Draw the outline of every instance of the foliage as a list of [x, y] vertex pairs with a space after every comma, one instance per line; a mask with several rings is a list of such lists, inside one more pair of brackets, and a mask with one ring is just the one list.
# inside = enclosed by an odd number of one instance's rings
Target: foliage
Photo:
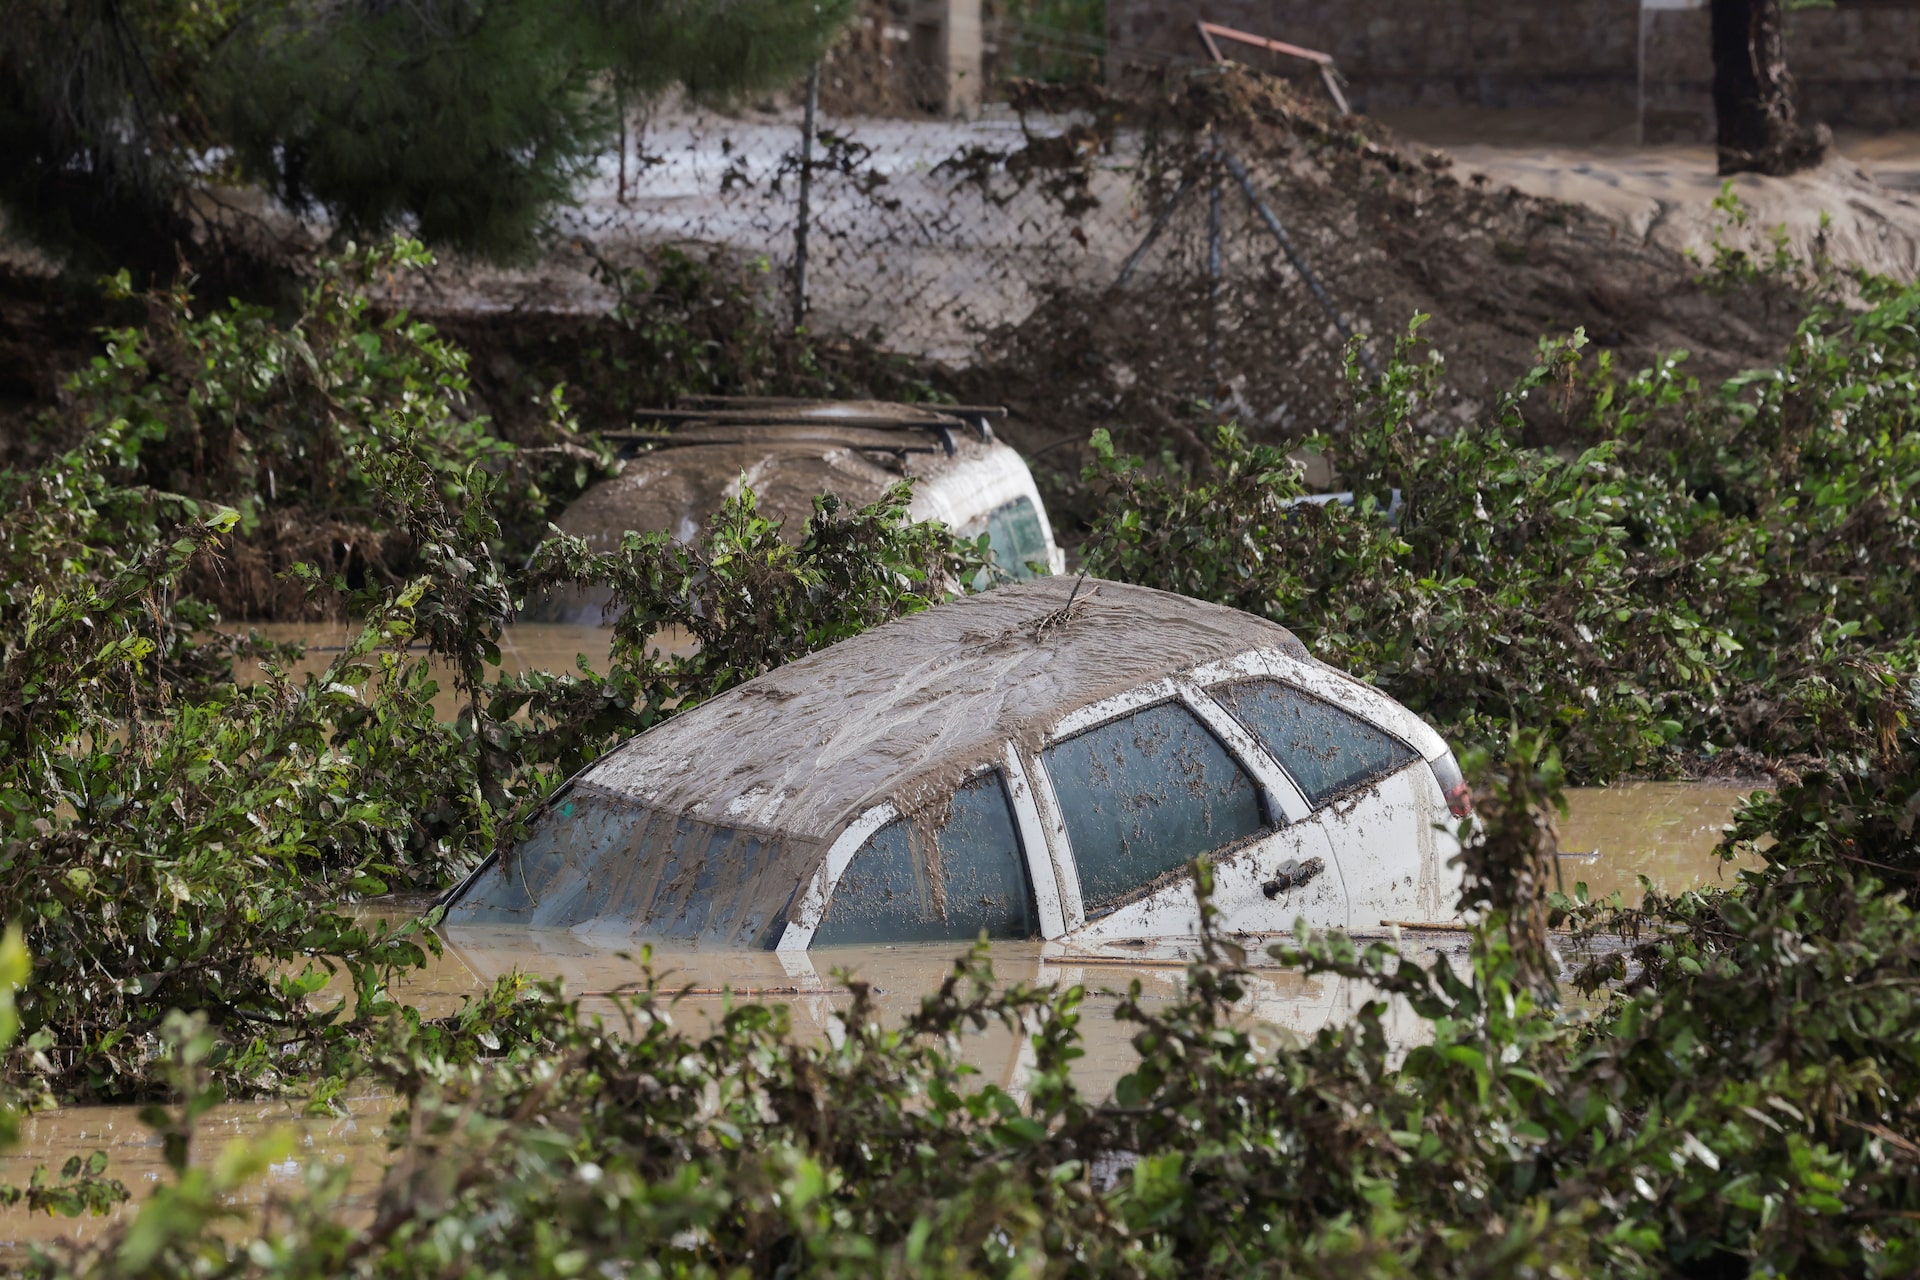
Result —
[[1003, 76], [1019, 76], [1046, 82], [1091, 82], [1101, 80], [1105, 53], [1107, 25], [1106, 0], [1004, 0], [999, 7], [999, 42], [1007, 61], [999, 70]]
[[[1709, 395], [1685, 382], [1678, 357], [1627, 379], [1616, 376], [1604, 356], [1591, 374], [1580, 371], [1583, 337], [1542, 345], [1542, 359], [1491, 418], [1442, 431], [1424, 412], [1439, 363], [1416, 359], [1417, 323], [1377, 382], [1349, 366], [1357, 406], [1352, 429], [1319, 443], [1360, 497], [1354, 507], [1288, 505], [1301, 491], [1285, 455], [1220, 428], [1209, 473], [1192, 477], [1119, 455], [1102, 433], [1087, 478], [1106, 499], [1086, 552], [1093, 571], [1229, 603], [1286, 623], [1328, 662], [1364, 673], [1458, 741], [1496, 743], [1517, 726], [1551, 731], [1578, 777], [1690, 767], [1727, 750], [1780, 758], [1862, 753], [1874, 744], [1852, 709], [1877, 698], [1881, 670], [1913, 671], [1920, 476], [1918, 290], [1866, 281], [1868, 309], [1851, 316], [1816, 310], [1779, 368], [1742, 375]], [[1590, 405], [1592, 446], [1574, 453], [1522, 446], [1521, 404], [1530, 397]], [[1385, 511], [1396, 488], [1403, 504], [1393, 519]]]
[[[1520, 736], [1500, 760], [1478, 759], [1485, 832], [1471, 833], [1463, 904], [1483, 912], [1465, 959], [1404, 957], [1391, 945], [1303, 935], [1273, 958], [1370, 993], [1352, 1019], [1292, 1045], [1261, 1034], [1237, 1009], [1252, 979], [1241, 952], [1206, 924], [1181, 997], [1148, 1000], [1134, 981], [1115, 1014], [1135, 1026], [1139, 1063], [1104, 1101], [1075, 1088], [1083, 989], [997, 985], [977, 948], [899, 1028], [885, 1028], [861, 983], [833, 1041], [794, 1041], [784, 1008], [742, 1003], [701, 1033], [677, 1027], [671, 993], [649, 977], [608, 1024], [557, 998], [536, 1013], [555, 1052], [455, 1064], [396, 1027], [370, 1072], [401, 1092], [395, 1155], [364, 1227], [342, 1218], [343, 1171], [315, 1168], [243, 1239], [205, 1187], [257, 1172], [280, 1148], [242, 1146], [157, 1192], [135, 1220], [42, 1274], [405, 1276], [461, 1271], [707, 1275], [1519, 1275], [1909, 1274], [1920, 1255], [1920, 1150], [1912, 1143], [1920, 1078], [1919, 948], [1911, 909], [1788, 815], [1830, 798], [1815, 781], [1747, 811], [1736, 841], [1770, 830], [1782, 840], [1734, 892], [1690, 896], [1620, 918], [1561, 896], [1537, 912], [1557, 806], [1559, 765], [1537, 737]], [[1915, 859], [1909, 800], [1920, 776], [1920, 737], [1905, 716], [1874, 774], [1844, 783], [1875, 858]], [[1599, 1000], [1563, 1001], [1547, 925], [1567, 918], [1640, 936], [1580, 975]], [[996, 1024], [1031, 1039], [1031, 1066], [1012, 1093], [959, 1062], [960, 1036]], [[1426, 1033], [1403, 1049], [1387, 1033], [1390, 1003], [1414, 1013]]]
[[[470, 412], [466, 353], [402, 310], [378, 315], [368, 297], [371, 281], [418, 269], [432, 261], [416, 241], [397, 240], [321, 262], [293, 320], [282, 324], [268, 309], [233, 301], [200, 314], [189, 281], [135, 296], [146, 307], [146, 323], [102, 333], [103, 352], [70, 380], [62, 410], [39, 430], [52, 443], [113, 439], [110, 473], [118, 482], [232, 507], [238, 517], [219, 567], [208, 565], [188, 580], [205, 601], [251, 617], [301, 616], [314, 601], [286, 572], [301, 562], [354, 584], [398, 585], [414, 572], [407, 544], [378, 512], [373, 485], [359, 461], [373, 424], [402, 409], [420, 426], [419, 451], [451, 492], [476, 464], [499, 478], [495, 501], [508, 551], [524, 555], [538, 539], [554, 502], [576, 493], [604, 464], [599, 455], [577, 443], [564, 401], [557, 392], [547, 398], [545, 421], [520, 448], [495, 433], [487, 418]], [[131, 296], [124, 271], [109, 286], [119, 297]]]
[[[58, 1181], [51, 1181], [44, 1166], [35, 1169], [26, 1188], [0, 1184], [0, 1206], [25, 1205], [32, 1211], [75, 1217], [84, 1212], [103, 1212], [131, 1197], [122, 1183], [102, 1176], [108, 1160], [104, 1152], [96, 1151], [83, 1161], [77, 1154], [65, 1163]], [[14, 1000], [18, 990], [27, 983], [31, 964], [20, 928], [14, 924], [0, 938], [0, 1055], [13, 1049], [21, 1023]], [[36, 1109], [45, 1099], [0, 1083], [0, 1151], [13, 1146], [17, 1141], [20, 1112]]]
[[9, 158], [0, 175], [0, 200], [12, 225], [53, 247], [112, 246], [104, 261], [132, 263], [147, 274], [170, 268], [177, 246], [191, 243], [191, 223], [176, 199], [186, 157], [204, 138], [203, 70], [237, 11], [234, 4], [199, 0], [133, 0], [107, 5], [80, 0], [25, 0], [9, 6], [7, 39], [0, 41], [0, 152]]
[[[390, 655], [366, 719], [358, 691], [374, 677], [376, 648], [405, 642], [420, 589], [395, 597], [326, 671], [297, 687], [280, 675], [246, 688], [206, 674], [221, 644], [201, 645], [168, 606], [184, 570], [239, 518], [223, 508], [121, 558], [101, 549], [90, 557], [91, 574], [35, 590], [9, 619], [0, 674], [0, 900], [23, 928], [38, 963], [17, 1003], [26, 1037], [7, 1067], [9, 1082], [38, 1080], [69, 1096], [114, 1097], [153, 1089], [151, 1038], [170, 1009], [210, 1010], [227, 1035], [213, 1064], [240, 1089], [275, 1088], [283, 1078], [326, 1075], [345, 1066], [353, 1024], [391, 1007], [382, 990], [392, 968], [421, 963], [421, 947], [438, 945], [416, 922], [394, 931], [360, 924], [334, 908], [342, 895], [383, 889], [379, 874], [433, 849], [434, 827], [474, 825], [461, 792], [433, 793], [452, 821], [389, 784], [418, 777], [420, 756], [438, 757], [430, 780], [444, 783], [452, 735], [436, 726], [425, 672]], [[343, 969], [353, 996], [326, 1008], [308, 1000]], [[202, 677], [176, 684], [172, 673], [185, 669]]]
[[280, 0], [244, 5], [225, 0], [23, 0], [0, 52], [0, 150], [22, 161], [0, 176], [0, 202], [32, 232], [62, 249], [99, 252], [158, 277], [199, 233], [218, 251], [240, 250], [270, 233], [259, 220], [203, 190], [215, 181], [258, 185], [296, 210], [315, 210], [346, 234], [366, 235], [408, 226], [438, 245], [500, 257], [526, 253], [554, 205], [565, 203], [615, 135], [619, 105], [680, 83], [702, 100], [721, 100], [795, 80], [845, 22], [851, 4], [771, 0], [633, 5], [603, 0], [437, 0], [401, 5]]

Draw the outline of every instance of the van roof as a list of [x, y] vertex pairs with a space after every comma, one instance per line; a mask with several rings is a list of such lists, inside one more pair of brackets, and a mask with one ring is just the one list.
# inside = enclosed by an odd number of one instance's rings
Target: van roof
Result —
[[635, 416], [638, 423], [673, 424], [672, 430], [604, 434], [643, 451], [627, 459], [620, 474], [593, 486], [562, 513], [557, 526], [601, 550], [611, 549], [626, 531], [661, 532], [690, 541], [698, 524], [738, 494], [742, 478], [754, 491], [760, 513], [784, 525], [783, 537], [796, 542], [802, 535], [816, 495], [832, 492], [848, 505], [865, 506], [879, 500], [891, 485], [909, 477], [924, 487], [951, 472], [993, 455], [996, 446], [987, 418], [1003, 411], [974, 406], [939, 407], [868, 401], [809, 401], [712, 397], [675, 410], [644, 410]]

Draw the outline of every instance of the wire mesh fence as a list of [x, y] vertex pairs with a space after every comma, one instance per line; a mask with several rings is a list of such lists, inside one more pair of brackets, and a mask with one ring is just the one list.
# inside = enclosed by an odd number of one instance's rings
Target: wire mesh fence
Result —
[[[764, 265], [784, 313], [799, 309], [816, 331], [869, 335], [898, 351], [964, 361], [987, 330], [1024, 318], [1048, 285], [1089, 283], [1116, 267], [1125, 250], [1114, 251], [1137, 217], [1134, 167], [1124, 153], [1101, 156], [1090, 167], [1082, 197], [1063, 196], [1007, 167], [1006, 158], [1039, 140], [1071, 146], [1072, 120], [1024, 120], [998, 110], [972, 121], [845, 117], [821, 111], [809, 160], [798, 110], [730, 117], [687, 111], [661, 113], [635, 132], [642, 161], [624, 194], [604, 172], [567, 220], [566, 230], [601, 243], [715, 249]], [[807, 249], [806, 297], [798, 299], [797, 251], [804, 232]]]
[[[1539, 335], [1580, 328], [1630, 361], [1649, 359], [1671, 336], [1673, 314], [1691, 314], [1710, 346], [1737, 353], [1753, 343], [1701, 309], [1691, 269], [1658, 247], [1621, 240], [1618, 227], [1589, 210], [1531, 198], [1452, 170], [1446, 157], [1398, 142], [1380, 125], [1345, 113], [1324, 87], [1231, 67], [1184, 68], [1140, 87], [1004, 85], [1005, 99], [968, 120], [846, 111], [844, 93], [823, 94], [809, 145], [802, 107], [786, 104], [725, 115], [666, 106], [635, 124], [623, 165], [608, 161], [586, 191], [567, 228], [609, 256], [670, 246], [760, 264], [770, 309], [824, 335], [850, 336], [975, 373], [965, 394], [1031, 406], [1036, 425], [1158, 424], [1177, 437], [1194, 401], [1274, 438], [1336, 425], [1345, 410], [1344, 362], [1351, 342], [1362, 367], [1384, 363], [1390, 341], [1419, 312], [1440, 317], [1424, 331], [1445, 351], [1450, 373], [1439, 413], [1476, 413], [1526, 368]], [[795, 262], [803, 225], [808, 252], [804, 299]]]
[[[969, 120], [845, 115], [822, 107], [809, 140], [801, 107], [723, 116], [675, 107], [636, 123], [624, 178], [615, 165], [606, 165], [568, 221], [567, 231], [607, 247], [676, 246], [759, 262], [779, 313], [800, 316], [814, 332], [865, 337], [893, 350], [964, 365], [1018, 330], [1056, 297], [1099, 297], [1122, 287], [1190, 307], [1187, 285], [1205, 280], [1202, 299], [1225, 306], [1251, 289], [1296, 292], [1300, 315], [1285, 326], [1337, 347], [1352, 299], [1332, 301], [1311, 265], [1314, 235], [1287, 228], [1287, 213], [1249, 203], [1275, 176], [1262, 157], [1249, 157], [1237, 180], [1227, 166], [1241, 164], [1197, 130], [1102, 127], [1094, 110], [1045, 110], [1002, 103]], [[1216, 331], [1206, 344], [1217, 365], [1224, 336]], [[805, 242], [805, 279], [796, 266]]]

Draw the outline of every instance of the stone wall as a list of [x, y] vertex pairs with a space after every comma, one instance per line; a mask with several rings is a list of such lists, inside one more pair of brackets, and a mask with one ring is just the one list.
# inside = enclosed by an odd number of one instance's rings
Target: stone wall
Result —
[[[1375, 111], [1458, 107], [1634, 110], [1639, 90], [1640, 0], [1205, 0], [1107, 0], [1110, 68], [1201, 59], [1194, 22], [1203, 19], [1331, 53], [1350, 83], [1356, 109]], [[1811, 117], [1840, 126], [1883, 128], [1920, 125], [1920, 0], [1842, 0], [1840, 9], [1799, 11], [1788, 15], [1789, 62]], [[1712, 128], [1707, 11], [1650, 10], [1646, 12], [1648, 140], [1711, 140]], [[1260, 66], [1269, 55], [1242, 48], [1241, 56]]]

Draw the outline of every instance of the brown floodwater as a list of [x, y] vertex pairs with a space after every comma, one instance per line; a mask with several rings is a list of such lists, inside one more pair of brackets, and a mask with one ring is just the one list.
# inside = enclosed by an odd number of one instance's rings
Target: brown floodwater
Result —
[[[612, 627], [523, 622], [504, 628], [500, 644], [502, 660], [498, 674], [512, 675], [530, 671], [575, 672], [581, 656], [595, 672], [606, 672], [613, 634]], [[277, 642], [299, 642], [305, 646], [304, 656], [289, 667], [295, 677], [323, 672], [359, 631], [345, 623], [259, 623], [234, 625], [236, 630], [252, 629]], [[430, 658], [430, 668], [440, 687], [434, 703], [442, 719], [455, 720], [462, 705], [454, 686], [454, 669], [440, 657]], [[665, 654], [690, 655], [698, 647], [691, 637], [677, 628], [666, 628], [655, 636], [654, 647]], [[243, 685], [259, 678], [258, 666], [242, 663], [238, 676]]]
[[[68, 1157], [103, 1151], [109, 1158], [105, 1176], [120, 1180], [133, 1198], [105, 1215], [77, 1220], [30, 1214], [23, 1208], [0, 1209], [0, 1267], [36, 1245], [87, 1237], [131, 1220], [152, 1188], [172, 1178], [159, 1142], [137, 1116], [139, 1108], [127, 1106], [67, 1107], [22, 1119], [19, 1147], [0, 1154], [0, 1185], [25, 1186], [37, 1166], [46, 1165], [53, 1180]], [[274, 1196], [297, 1193], [312, 1165], [338, 1165], [348, 1168], [346, 1211], [370, 1213], [385, 1163], [385, 1125], [394, 1107], [391, 1097], [363, 1096], [346, 1100], [347, 1116], [304, 1119], [297, 1102], [232, 1103], [216, 1106], [199, 1119], [190, 1156], [195, 1165], [210, 1165], [231, 1142], [262, 1142], [282, 1130], [292, 1142], [286, 1155], [229, 1201], [246, 1219]]]
[[1595, 900], [1619, 890], [1625, 905], [1638, 905], [1642, 896], [1640, 877], [1649, 878], [1658, 889], [1670, 893], [1694, 887], [1733, 887], [1739, 870], [1758, 865], [1755, 859], [1719, 860], [1713, 852], [1734, 809], [1755, 791], [1757, 784], [1639, 782], [1600, 788], [1573, 788], [1568, 791], [1569, 811], [1559, 824], [1558, 875], [1569, 894], [1582, 882]]
[[[651, 962], [664, 987], [685, 990], [672, 1016], [694, 1034], [737, 1001], [773, 1001], [788, 1006], [796, 1036], [832, 1038], [852, 1000], [848, 980], [870, 982], [881, 1018], [892, 1024], [914, 1010], [951, 970], [956, 948], [936, 945], [818, 950], [800, 955], [656, 949]], [[1640, 875], [1666, 891], [1733, 883], [1738, 867], [1713, 856], [1723, 825], [1752, 788], [1719, 784], [1639, 783], [1569, 791], [1569, 814], [1559, 823], [1563, 887], [1585, 882], [1595, 897], [1620, 890], [1628, 902], [1638, 901]], [[516, 970], [561, 979], [590, 1015], [614, 1016], [612, 994], [644, 981], [640, 949], [631, 941], [493, 926], [443, 930], [444, 954], [398, 984], [393, 994], [432, 1015], [449, 1012], [496, 977]], [[1103, 1097], [1134, 1064], [1133, 1026], [1113, 1019], [1119, 993], [1138, 980], [1145, 1008], [1163, 1007], [1181, 995], [1185, 954], [1178, 943], [1144, 954], [1131, 947], [1081, 948], [1031, 942], [995, 944], [990, 955], [998, 980], [1083, 986], [1088, 993], [1080, 1022], [1086, 1054], [1074, 1067], [1078, 1083], [1090, 1094]], [[23, 1184], [37, 1164], [56, 1170], [70, 1156], [106, 1150], [110, 1173], [133, 1189], [136, 1201], [105, 1217], [74, 1222], [0, 1210], [0, 1250], [17, 1249], [127, 1220], [146, 1189], [167, 1176], [160, 1149], [132, 1108], [86, 1106], [32, 1117], [23, 1124], [21, 1146], [0, 1158], [0, 1183]], [[195, 1144], [195, 1160], [211, 1160], [225, 1143], [291, 1125], [297, 1136], [291, 1154], [236, 1202], [241, 1207], [262, 1204], [276, 1189], [292, 1191], [313, 1162], [343, 1162], [352, 1167], [348, 1210], [365, 1209], [383, 1169], [388, 1098], [350, 1099], [345, 1118], [302, 1118], [295, 1103], [231, 1104], [214, 1109]], [[1297, 974], [1267, 962], [1257, 967], [1243, 1015], [1274, 1041], [1306, 1036], [1351, 1016], [1373, 994], [1359, 983]], [[982, 1079], [1019, 1093], [1032, 1060], [1023, 1038], [998, 1027], [964, 1037], [961, 1051]], [[581, 628], [515, 628], [517, 661], [552, 666], [554, 652], [581, 651]], [[1403, 938], [1404, 949], [1425, 956], [1463, 957], [1464, 934], [1424, 933]], [[1388, 1030], [1403, 1047], [1420, 1042], [1425, 1028], [1407, 1010], [1389, 1010]], [[391, 918], [416, 912], [423, 902], [388, 900], [355, 909]]]

